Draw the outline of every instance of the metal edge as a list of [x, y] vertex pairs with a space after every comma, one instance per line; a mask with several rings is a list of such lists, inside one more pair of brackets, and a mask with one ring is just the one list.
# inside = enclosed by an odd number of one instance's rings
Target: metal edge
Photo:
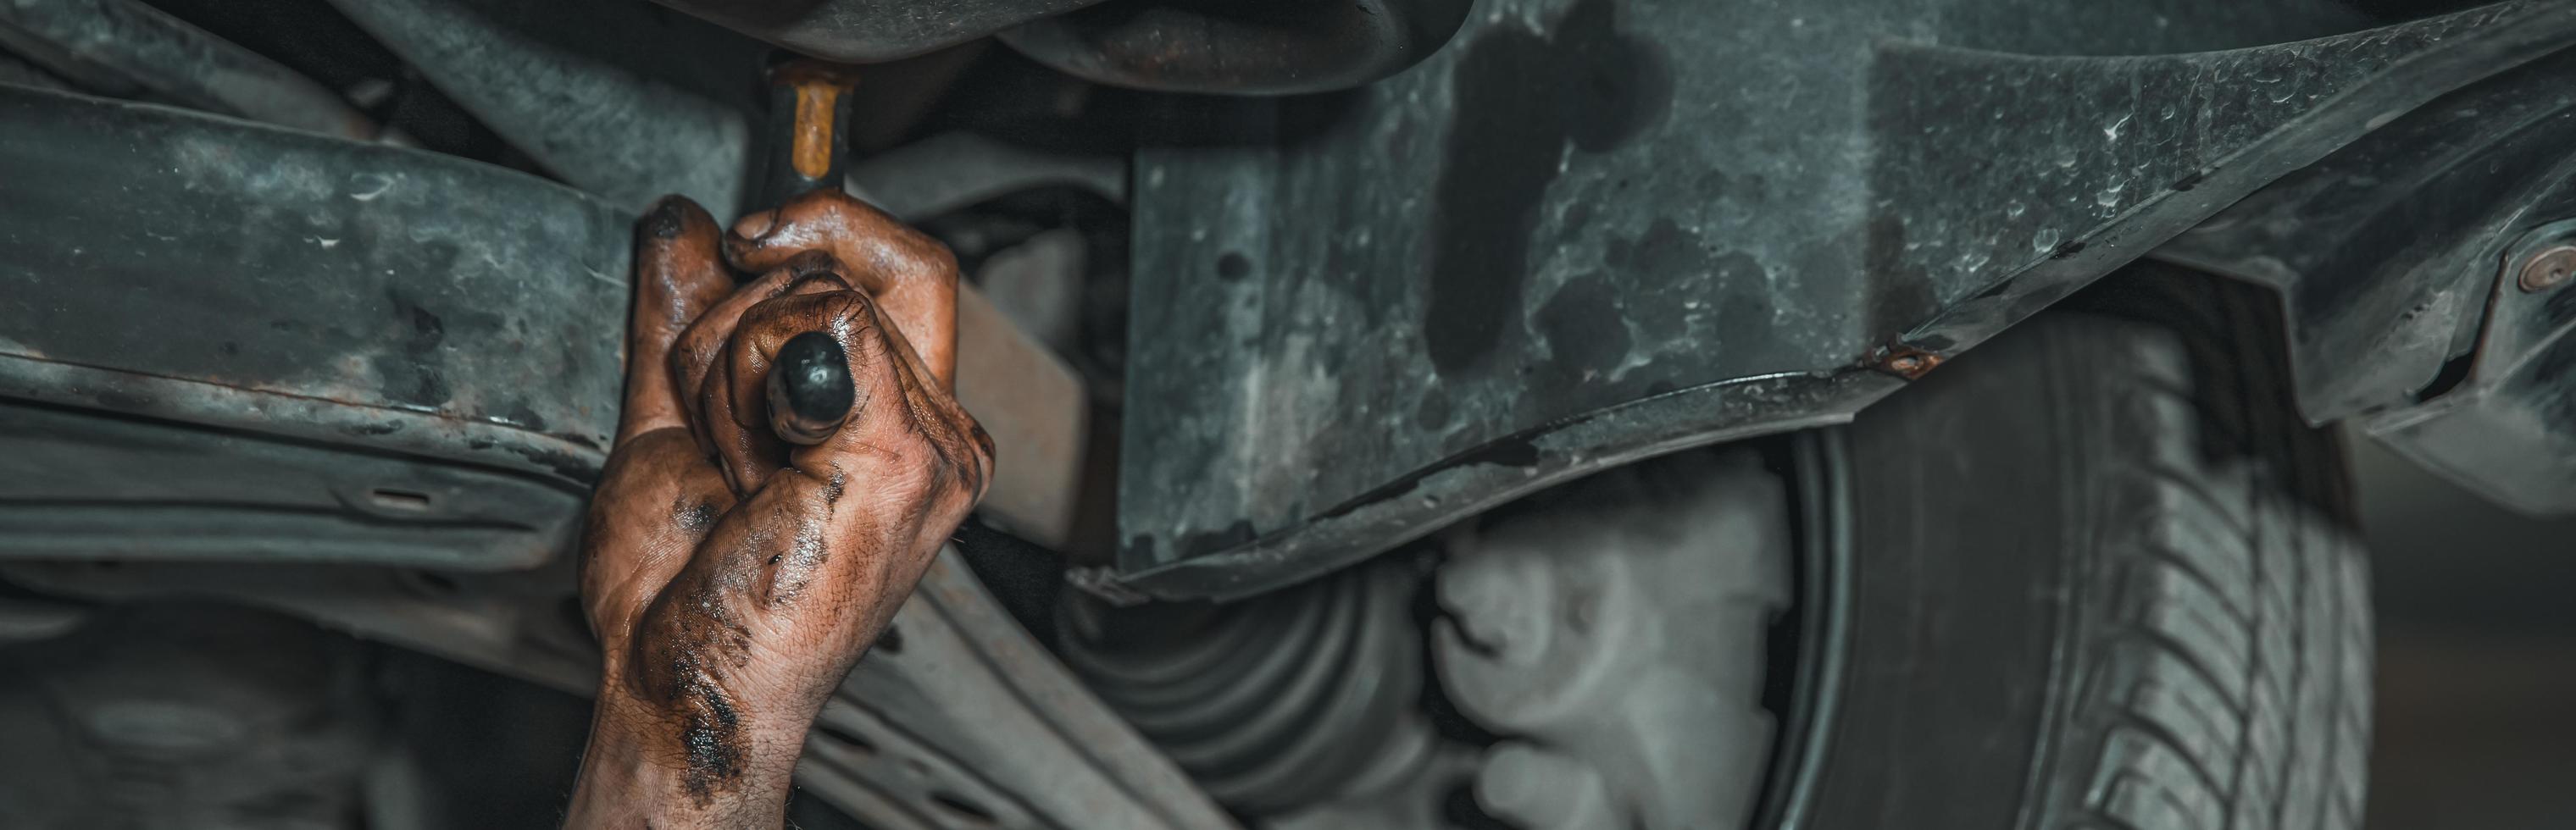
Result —
[[[1280, 530], [1221, 549], [1120, 575], [1129, 586], [1159, 597], [1233, 599], [1294, 583], [1374, 555], [1526, 494], [1603, 469], [1692, 447], [1844, 422], [1901, 384], [1893, 375], [1849, 370], [1830, 375], [1768, 375], [1727, 380], [1608, 407], [1523, 431], [1432, 464], [1392, 484]], [[1995, 282], [2010, 290], [1990, 291], [1943, 311], [1909, 330], [1906, 341], [1947, 339], [1939, 351], [1946, 359], [2126, 264], [2283, 175], [2317, 161], [2402, 112], [2576, 43], [2576, 5], [2525, 3], [2519, 15], [2493, 7], [2460, 13], [2508, 16], [2479, 30], [2486, 37], [2454, 37], [2398, 61], [2222, 161], [2189, 188], [2145, 203], [2069, 245], [2067, 255], [2041, 261]], [[1537, 446], [1541, 458], [1514, 477], [1482, 472], [1496, 447]], [[1479, 492], [1477, 497], [1444, 503], [1402, 498], [1422, 483], [1437, 480], [1443, 491]], [[1746, 397], [1797, 398], [1791, 405], [1744, 412]], [[1671, 411], [1692, 404], [1705, 408], [1738, 407], [1735, 413], [1697, 416]], [[1883, 388], [1851, 383], [1855, 376], [1885, 378]]]
[[512, 425], [453, 417], [437, 413], [331, 400], [45, 360], [22, 355], [0, 354], [0, 396], [337, 445], [360, 444], [370, 448], [490, 467], [531, 475], [574, 493], [586, 493], [607, 457], [602, 449]]
[[[1765, 375], [1686, 388], [1542, 425], [1453, 456], [1418, 473], [1321, 513], [1308, 522], [1221, 552], [1192, 557], [1120, 577], [1124, 585], [1164, 599], [1236, 599], [1312, 578], [1429, 534], [1450, 523], [1544, 489], [1612, 467], [1700, 446], [1848, 422], [1860, 408], [1904, 386], [1896, 376], [1854, 369], [1825, 377], [1798, 373]], [[1474, 492], [1475, 498], [1451, 502], [1410, 494], [1427, 486], [1441, 492]], [[1787, 416], [1762, 418], [1746, 411], [1769, 406]], [[1736, 416], [1703, 414], [1713, 410], [1735, 410]]]

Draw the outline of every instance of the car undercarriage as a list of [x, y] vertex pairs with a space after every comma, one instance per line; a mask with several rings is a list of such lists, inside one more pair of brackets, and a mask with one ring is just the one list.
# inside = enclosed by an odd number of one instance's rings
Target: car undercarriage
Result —
[[1762, 0], [966, 0], [568, 0], [0, 0], [0, 665], [0, 826], [444, 827], [553, 823], [600, 661], [570, 556], [618, 426], [639, 213], [681, 193], [728, 222], [798, 186], [839, 187], [946, 244], [962, 268], [956, 394], [998, 447], [991, 492], [816, 721], [795, 771], [800, 826], [1078, 828], [2358, 828], [2369, 730], [2370, 601], [2336, 432], [2365, 435], [2502, 505], [2537, 516], [2576, 513], [2576, 169], [2576, 5], [2561, 2]]

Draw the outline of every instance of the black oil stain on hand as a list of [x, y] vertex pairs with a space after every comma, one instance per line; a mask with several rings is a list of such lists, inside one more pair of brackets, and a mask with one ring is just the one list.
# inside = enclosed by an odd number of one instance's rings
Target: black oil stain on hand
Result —
[[834, 506], [845, 491], [847, 477], [845, 471], [837, 464], [832, 464], [829, 468], [831, 472], [825, 479], [822, 496], [827, 508]]
[[712, 527], [721, 512], [712, 499], [701, 498], [692, 503], [684, 494], [673, 504], [673, 516], [681, 530], [693, 533], [703, 532]]
[[688, 766], [683, 786], [697, 805], [706, 806], [717, 792], [730, 789], [742, 774], [743, 753], [739, 733], [739, 716], [722, 690], [709, 683], [701, 683], [684, 690], [692, 704], [684, 736]]
[[1547, 36], [1502, 26], [1478, 35], [1453, 71], [1454, 118], [1447, 140], [1445, 165], [1435, 185], [1424, 330], [1429, 358], [1444, 376], [1477, 367], [1495, 349], [1522, 306], [1523, 285], [1530, 273], [1529, 253], [1546, 192], [1568, 147], [1595, 154], [1617, 148], [1662, 118], [1673, 98], [1670, 69], [1657, 45], [1618, 30], [1615, 0], [1579, 0]]
[[635, 641], [638, 693], [677, 721], [680, 754], [684, 760], [682, 783], [686, 795], [699, 807], [709, 806], [717, 794], [736, 790], [745, 771], [746, 739], [742, 732], [740, 712], [724, 682], [727, 669], [741, 668], [747, 661], [748, 632], [727, 608], [720, 587], [703, 581], [659, 599], [648, 609]]
[[801, 596], [832, 556], [821, 521], [809, 519], [798, 526], [793, 534], [785, 539], [787, 548], [773, 552], [764, 559], [765, 572], [759, 598], [763, 606], [772, 608], [793, 602]]

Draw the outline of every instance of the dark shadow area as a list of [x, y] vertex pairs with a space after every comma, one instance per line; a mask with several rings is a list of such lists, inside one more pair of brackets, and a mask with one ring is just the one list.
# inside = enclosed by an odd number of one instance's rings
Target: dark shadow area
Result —
[[2363, 437], [2350, 443], [2363, 523], [2374, 555], [2379, 628], [2377, 719], [2367, 823], [2369, 830], [2538, 830], [2576, 826], [2576, 750], [2567, 742], [2576, 729], [2576, 607], [2566, 599], [2576, 580], [2576, 520], [2536, 520], [2506, 511], [2424, 471]]

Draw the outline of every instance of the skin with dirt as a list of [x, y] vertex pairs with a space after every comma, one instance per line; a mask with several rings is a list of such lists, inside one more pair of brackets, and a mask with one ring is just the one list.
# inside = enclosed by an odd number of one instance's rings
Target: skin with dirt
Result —
[[[992, 473], [991, 441], [953, 399], [955, 265], [946, 248], [839, 192], [818, 190], [720, 232], [712, 217], [685, 198], [666, 198], [639, 221], [626, 398], [614, 449], [595, 495], [584, 533], [581, 580], [585, 611], [602, 644], [604, 671], [591, 743], [568, 817], [569, 826], [778, 826], [803, 734], [824, 701], [885, 625], [938, 549], [983, 493]], [[773, 424], [768, 377], [792, 339], [819, 331], [847, 361], [848, 415], [782, 441]], [[733, 270], [761, 275], [736, 288]]]

